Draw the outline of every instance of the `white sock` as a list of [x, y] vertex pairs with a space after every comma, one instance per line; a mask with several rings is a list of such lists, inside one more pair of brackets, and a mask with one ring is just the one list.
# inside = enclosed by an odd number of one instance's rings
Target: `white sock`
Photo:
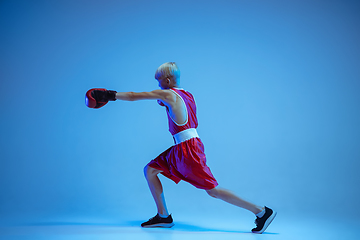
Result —
[[166, 218], [170, 215], [163, 215], [159, 213], [157, 214], [162, 218]]
[[260, 218], [264, 216], [265, 212], [265, 207], [264, 210], [263, 210], [257, 214], [255, 215]]

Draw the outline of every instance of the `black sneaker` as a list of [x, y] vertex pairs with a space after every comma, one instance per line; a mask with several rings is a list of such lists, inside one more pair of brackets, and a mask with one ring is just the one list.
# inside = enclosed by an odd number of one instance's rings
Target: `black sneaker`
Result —
[[152, 228], [157, 227], [170, 228], [173, 226], [174, 226], [173, 220], [171, 215], [170, 214], [167, 218], [163, 218], [159, 216], [159, 214], [156, 215], [156, 216], [150, 219], [149, 220], [149, 221], [142, 223], [141, 226], [145, 228]]
[[265, 206], [265, 212], [264, 216], [260, 218], [258, 217], [256, 218], [255, 223], [257, 226], [257, 227], [252, 229], [252, 232], [255, 233], [260, 234], [264, 232], [269, 225], [273, 220], [275, 217], [277, 213], [271, 209]]

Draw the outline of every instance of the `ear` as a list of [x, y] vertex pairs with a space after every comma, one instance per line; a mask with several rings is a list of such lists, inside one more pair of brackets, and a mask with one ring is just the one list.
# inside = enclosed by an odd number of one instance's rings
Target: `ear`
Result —
[[169, 84], [171, 83], [171, 79], [170, 78], [166, 78], [166, 83]]

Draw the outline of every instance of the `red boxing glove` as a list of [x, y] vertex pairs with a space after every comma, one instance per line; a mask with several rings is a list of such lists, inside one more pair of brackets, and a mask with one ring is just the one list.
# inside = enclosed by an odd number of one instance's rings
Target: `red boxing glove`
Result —
[[90, 108], [99, 108], [105, 105], [109, 100], [111, 101], [115, 101], [116, 99], [116, 91], [108, 90], [101, 88], [94, 88], [87, 91], [85, 97], [85, 104]]

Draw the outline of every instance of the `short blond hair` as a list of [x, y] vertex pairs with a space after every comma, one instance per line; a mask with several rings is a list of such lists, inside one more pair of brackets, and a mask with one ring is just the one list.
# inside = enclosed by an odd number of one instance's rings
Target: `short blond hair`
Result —
[[180, 80], [180, 71], [178, 67], [175, 62], [167, 62], [158, 67], [157, 71], [156, 69], [155, 77], [156, 79], [165, 78], [169, 78], [177, 82], [181, 81]]

